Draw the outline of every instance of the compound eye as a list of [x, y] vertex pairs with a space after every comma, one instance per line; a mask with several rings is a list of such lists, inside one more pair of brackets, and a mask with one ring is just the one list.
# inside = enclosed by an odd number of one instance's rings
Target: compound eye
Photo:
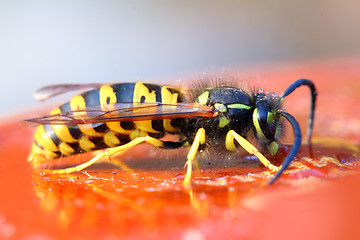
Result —
[[274, 113], [268, 111], [264, 109], [255, 109], [254, 114], [254, 124], [259, 137], [259, 135], [263, 135], [267, 140], [274, 140], [276, 131], [275, 117]]

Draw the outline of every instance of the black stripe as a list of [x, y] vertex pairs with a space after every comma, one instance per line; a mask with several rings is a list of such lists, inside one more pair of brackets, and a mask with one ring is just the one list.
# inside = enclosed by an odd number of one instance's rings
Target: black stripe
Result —
[[161, 131], [160, 132], [164, 131], [163, 124], [163, 120], [152, 120], [151, 123], [153, 129], [157, 131]]
[[39, 143], [35, 140], [34, 139], [34, 144], [42, 150], [44, 150], [44, 147]]
[[75, 151], [71, 154], [75, 154], [82, 153], [84, 152], [84, 150], [80, 148], [79, 142], [76, 142], [72, 143], [66, 143]]
[[182, 147], [183, 147], [186, 142], [187, 141], [180, 142], [164, 141], [163, 140], [164, 146], [160, 148], [169, 149], [176, 149]]
[[94, 142], [95, 147], [92, 149], [95, 150], [107, 148], [109, 147], [104, 143], [104, 141], [103, 137], [89, 137], [89, 142], [90, 140], [93, 144]]
[[116, 134], [116, 136], [119, 140], [120, 141], [120, 145], [126, 144], [127, 143], [131, 141], [130, 136], [126, 134]]
[[184, 101], [184, 97], [183, 96], [178, 90], [168, 87], [167, 89], [169, 90], [171, 94], [173, 94], [177, 93], [178, 94], [177, 101], [178, 102], [182, 102]]
[[149, 136], [154, 138], [159, 139], [163, 137], [164, 137], [165, 133], [163, 132], [156, 133], [152, 133], [148, 132], [148, 134]]
[[86, 107], [91, 106], [99, 105], [100, 104], [99, 93], [99, 88], [86, 92], [80, 95], [83, 97], [86, 104]]
[[115, 84], [109, 85], [112, 87], [117, 99], [117, 103], [132, 103], [133, 101], [133, 95], [134, 91], [135, 83], [118, 83], [120, 84]]
[[135, 129], [135, 125], [134, 122], [120, 122], [120, 126], [125, 130], [133, 130]]
[[62, 112], [66, 112], [71, 111], [70, 104], [70, 102], [67, 102], [59, 107], [61, 111]]
[[69, 130], [70, 135], [75, 139], [81, 139], [79, 138], [83, 135], [79, 128], [76, 126], [67, 126]]
[[64, 155], [59, 151], [55, 151], [57, 152], [53, 152], [56, 156], [55, 155], [54, 159], [59, 158]]
[[61, 141], [60, 140], [56, 134], [54, 130], [51, 126], [51, 125], [46, 124], [42, 126], [44, 126], [44, 129], [48, 138], [50, 138], [55, 145], [57, 146], [59, 145]]
[[97, 132], [99, 133], [103, 133], [107, 131], [108, 129], [107, 125], [104, 123], [95, 123], [97, 124], [92, 124], [93, 129]]
[[162, 86], [161, 88], [161, 86], [152, 84], [148, 84], [144, 83], [144, 87], [145, 85], [148, 89], [150, 93], [155, 92], [156, 100], [156, 102], [162, 102], [161, 91]]
[[170, 87], [165, 88], [168, 89], [171, 94], [178, 93], [179, 94], [181, 93], [177, 90]]

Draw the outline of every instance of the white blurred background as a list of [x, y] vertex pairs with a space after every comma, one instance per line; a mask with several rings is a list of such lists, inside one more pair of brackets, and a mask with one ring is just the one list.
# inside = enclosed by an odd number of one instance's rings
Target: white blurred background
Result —
[[288, 1], [284, 0], [258, 1], [242, 0], [236, 1], [135, 1], [55, 0], [51, 1], [41, 0], [22, 1], [18, 0], [0, 0], [0, 111], [2, 115], [20, 111], [37, 105], [31, 94], [36, 90], [45, 85], [61, 83], [78, 83], [146, 80], [153, 82], [163, 82], [167, 79], [192, 76], [204, 71], [281, 61], [359, 56], [360, 50], [360, 0], [302, 0]]

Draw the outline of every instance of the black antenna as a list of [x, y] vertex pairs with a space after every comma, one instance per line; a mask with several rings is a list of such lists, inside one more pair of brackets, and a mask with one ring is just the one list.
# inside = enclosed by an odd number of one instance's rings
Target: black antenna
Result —
[[307, 86], [310, 88], [311, 92], [311, 97], [310, 114], [308, 122], [308, 129], [306, 139], [308, 142], [309, 143], [310, 142], [313, 128], [314, 116], [315, 107], [317, 92], [314, 84], [311, 80], [305, 79], [299, 79], [294, 82], [283, 92], [282, 97], [284, 98], [294, 91], [297, 88], [303, 85]]
[[284, 172], [295, 157], [298, 152], [301, 145], [302, 138], [301, 133], [300, 127], [298, 123], [294, 117], [288, 113], [286, 112], [280, 112], [280, 114], [286, 118], [290, 123], [293, 129], [293, 130], [295, 137], [294, 142], [290, 151], [283, 162], [281, 168], [269, 182], [269, 184], [271, 184], [276, 180], [277, 180], [280, 175]]

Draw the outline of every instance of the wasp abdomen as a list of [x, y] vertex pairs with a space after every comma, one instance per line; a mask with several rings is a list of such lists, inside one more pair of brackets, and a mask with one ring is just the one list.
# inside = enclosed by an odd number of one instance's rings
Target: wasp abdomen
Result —
[[[43, 155], [46, 159], [50, 159], [86, 152], [117, 146], [125, 144], [138, 137], [149, 135], [159, 138], [163, 136], [168, 132], [177, 132], [176, 128], [172, 126], [169, 119], [163, 119], [159, 120], [129, 121], [119, 122], [121, 121], [114, 121], [103, 123], [71, 125], [55, 125], [45, 124], [38, 127], [35, 133], [35, 140], [33, 146], [33, 152], [28, 160], [33, 160], [34, 155]], [[58, 114], [63, 112], [72, 111], [76, 116], [76, 111], [80, 109], [85, 109], [100, 105], [105, 110], [111, 109], [112, 105], [118, 103], [152, 103], [156, 102], [163, 103], [176, 103], [182, 99], [180, 92], [174, 88], [139, 82], [135, 83], [129, 83], [107, 84], [103, 85], [99, 88], [93, 89], [76, 96], [72, 97], [70, 101], [53, 110], [50, 114]]]

